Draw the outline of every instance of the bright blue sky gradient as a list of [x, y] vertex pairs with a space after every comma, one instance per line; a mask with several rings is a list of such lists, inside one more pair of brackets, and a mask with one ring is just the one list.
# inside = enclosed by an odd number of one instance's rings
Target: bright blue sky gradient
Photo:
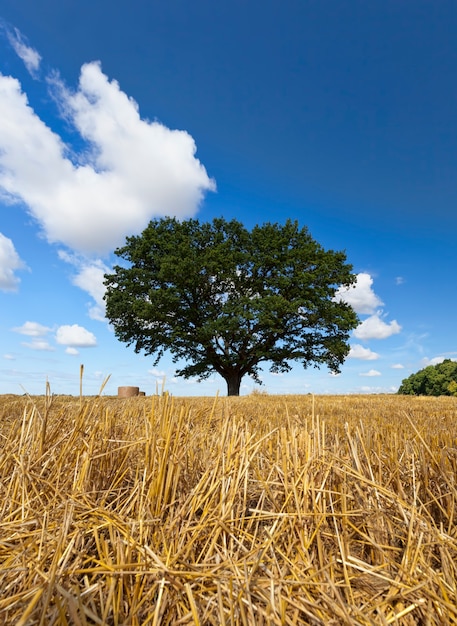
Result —
[[[104, 376], [112, 375], [105, 392], [116, 393], [117, 385], [136, 384], [150, 394], [163, 384], [173, 395], [209, 395], [227, 390], [218, 375], [200, 384], [175, 378], [172, 360], [165, 357], [158, 366], [117, 341], [103, 318], [100, 275], [114, 262], [111, 252], [127, 235], [138, 234], [150, 218], [162, 214], [193, 215], [204, 221], [220, 215], [241, 220], [249, 227], [265, 221], [299, 220], [325, 248], [344, 249], [360, 278], [355, 294], [362, 325], [351, 338], [352, 351], [339, 376], [297, 365], [288, 375], [264, 375], [265, 390], [271, 393], [346, 393], [395, 391], [404, 377], [430, 363], [457, 356], [456, 310], [457, 232], [457, 3], [449, 1], [394, 0], [338, 2], [304, 1], [224, 2], [169, 0], [165, 3], [43, 0], [39, 5], [21, 0], [2, 1], [0, 37], [0, 393], [43, 393], [47, 379], [55, 393], [79, 393], [79, 363], [85, 363], [85, 393], [97, 393]], [[246, 377], [241, 393], [249, 393], [256, 385]], [[79, 84], [81, 71], [86, 78], [86, 92]], [[141, 118], [135, 120], [135, 101]]]

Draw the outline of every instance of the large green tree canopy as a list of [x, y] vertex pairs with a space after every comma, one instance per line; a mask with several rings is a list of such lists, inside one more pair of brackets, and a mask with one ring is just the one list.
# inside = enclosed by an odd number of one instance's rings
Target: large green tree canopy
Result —
[[127, 238], [125, 245], [114, 252], [123, 262], [105, 276], [107, 317], [112, 324], [118, 339], [149, 355], [155, 355], [155, 365], [167, 349], [172, 355], [174, 362], [179, 364], [178, 375], [203, 379], [216, 372], [226, 380], [229, 395], [239, 395], [241, 379], [248, 374], [259, 383], [260, 365], [267, 362], [272, 372], [289, 372], [291, 361], [300, 361], [304, 367], [324, 364], [337, 373], [348, 352], [349, 333], [358, 324], [357, 316], [349, 305], [334, 297], [339, 286], [352, 284], [355, 278], [343, 252], [325, 250], [310, 235], [307, 229], [289, 220], [284, 225], [268, 223], [256, 226], [250, 232], [237, 220], [214, 219], [210, 224], [193, 219], [182, 221], [170, 218], [152, 220], [141, 235]]
[[409, 395], [426, 395], [430, 396], [451, 395], [457, 395], [457, 362], [450, 359], [446, 359], [436, 365], [430, 365], [415, 373], [403, 380], [398, 390], [398, 394]]

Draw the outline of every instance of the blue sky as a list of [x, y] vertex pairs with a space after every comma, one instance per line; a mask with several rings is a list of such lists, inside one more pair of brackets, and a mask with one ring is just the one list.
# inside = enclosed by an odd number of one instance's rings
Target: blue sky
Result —
[[[457, 356], [456, 299], [457, 239], [457, 4], [453, 1], [397, 0], [336, 2], [298, 0], [215, 3], [208, 0], [153, 2], [87, 2], [2, 0], [0, 32], [0, 393], [43, 393], [48, 380], [54, 393], [79, 393], [79, 364], [85, 364], [84, 392], [97, 393], [105, 376], [112, 375], [104, 392], [115, 394], [119, 385], [137, 385], [150, 394], [163, 387], [176, 396], [226, 394], [225, 382], [216, 375], [204, 383], [176, 379], [171, 359], [164, 357], [159, 365], [116, 340], [103, 315], [103, 275], [115, 261], [112, 252], [128, 235], [139, 234], [151, 218], [163, 215], [194, 216], [204, 221], [220, 216], [239, 219], [248, 227], [267, 221], [299, 220], [324, 247], [345, 251], [358, 276], [357, 287], [348, 294], [362, 321], [351, 337], [351, 352], [339, 375], [296, 365], [291, 373], [279, 376], [264, 372], [264, 390], [270, 393], [376, 393], [396, 391], [402, 379], [428, 364]], [[256, 385], [245, 377], [241, 393], [250, 393]]]

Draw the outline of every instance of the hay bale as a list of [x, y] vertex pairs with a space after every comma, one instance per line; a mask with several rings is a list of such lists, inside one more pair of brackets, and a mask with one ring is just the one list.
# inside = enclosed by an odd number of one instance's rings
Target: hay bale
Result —
[[119, 387], [118, 388], [118, 397], [121, 398], [125, 398], [137, 396], [139, 395], [139, 387], [131, 386], [121, 386]]

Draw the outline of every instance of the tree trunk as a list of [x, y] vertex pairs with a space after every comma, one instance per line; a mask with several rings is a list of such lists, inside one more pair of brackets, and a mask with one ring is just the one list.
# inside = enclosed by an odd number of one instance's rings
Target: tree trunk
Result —
[[237, 372], [233, 372], [224, 377], [226, 381], [227, 385], [227, 396], [239, 396], [240, 392], [240, 388], [242, 376]]

